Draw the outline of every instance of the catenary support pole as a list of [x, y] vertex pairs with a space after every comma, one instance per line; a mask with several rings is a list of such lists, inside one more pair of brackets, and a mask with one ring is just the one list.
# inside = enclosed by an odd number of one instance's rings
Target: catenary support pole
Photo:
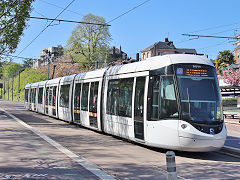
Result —
[[10, 79], [8, 77], [8, 101], [9, 99], [9, 81]]
[[5, 79], [4, 82], [4, 101], [5, 99], [5, 92], [6, 94], [5, 87]]
[[18, 103], [20, 100], [20, 70], [18, 73]]
[[175, 153], [172, 151], [168, 151], [166, 154], [167, 170], [167, 180], [177, 180], [176, 164], [175, 161]]
[[50, 66], [49, 68], [50, 64], [49, 59], [48, 57], [48, 81], [49, 79], [49, 73], [50, 69], [49, 71]]
[[13, 100], [13, 89], [14, 77], [12, 77], [12, 102]]

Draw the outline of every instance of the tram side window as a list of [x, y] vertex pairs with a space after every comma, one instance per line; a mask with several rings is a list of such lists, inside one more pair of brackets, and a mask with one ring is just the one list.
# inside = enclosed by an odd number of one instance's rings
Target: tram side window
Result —
[[57, 86], [54, 86], [53, 89], [53, 102], [52, 106], [56, 106], [56, 90]]
[[43, 102], [43, 88], [39, 88], [38, 97], [38, 104], [42, 104]]
[[81, 110], [88, 111], [88, 99], [89, 87], [89, 83], [84, 83], [82, 87], [82, 91], [81, 102]]
[[90, 94], [89, 107], [89, 111], [95, 113], [97, 112], [97, 107], [98, 91], [98, 84], [100, 83], [96, 82], [92, 82], [91, 85], [90, 90]]
[[145, 77], [137, 77], [136, 80], [135, 96], [134, 105], [134, 115], [135, 119], [138, 118], [136, 119], [141, 119], [141, 121], [143, 117], [144, 103], [144, 93], [145, 81]]
[[108, 88], [107, 107], [107, 114], [114, 115], [116, 115], [126, 117], [131, 117], [132, 107], [132, 100], [133, 82], [133, 78], [125, 78], [127, 79], [114, 80], [110, 80], [109, 83]]
[[107, 110], [106, 108], [107, 114], [114, 115], [118, 115], [118, 111], [119, 97], [119, 85], [120, 81], [118, 80], [110, 80], [108, 83], [107, 100]]
[[150, 81], [149, 88], [150, 93], [148, 97], [148, 111], [150, 111], [150, 113], [148, 113], [148, 119], [151, 120], [156, 120], [168, 118], [176, 118], [179, 116], [177, 103], [175, 93], [173, 76], [160, 76], [162, 77], [156, 76], [152, 76], [154, 77], [150, 77]]
[[63, 107], [68, 108], [69, 106], [69, 94], [70, 84], [66, 85], [61, 85], [60, 90], [60, 107]]
[[36, 90], [35, 88], [33, 89], [32, 90], [32, 103], [35, 103]]
[[32, 102], [32, 89], [30, 89], [29, 92], [30, 96], [29, 94], [29, 100], [31, 104]]
[[25, 89], [25, 102], [28, 102], [28, 94], [29, 90], [27, 89]]
[[52, 99], [53, 87], [50, 87], [49, 90], [48, 101], [50, 106], [52, 106]]
[[48, 105], [48, 96], [49, 92], [48, 94], [49, 90], [49, 87], [47, 87], [46, 90], [45, 101], [45, 105]]
[[119, 105], [119, 116], [130, 117], [131, 117], [132, 109], [132, 100], [133, 82], [133, 78], [130, 78], [126, 79], [121, 79], [120, 82], [120, 86]]
[[160, 119], [165, 118], [177, 118], [179, 114], [178, 113], [178, 108], [175, 93], [173, 76], [161, 76], [161, 81], [160, 90], [161, 94], [159, 104], [159, 117]]
[[81, 87], [81, 83], [77, 83], [75, 86], [74, 101], [74, 108], [76, 109], [80, 109], [80, 97]]
[[153, 76], [153, 83], [152, 98], [152, 119], [154, 120], [158, 120], [159, 118], [158, 119], [159, 105], [159, 97], [160, 91], [159, 93], [160, 80], [159, 76], [155, 76], [154, 78]]

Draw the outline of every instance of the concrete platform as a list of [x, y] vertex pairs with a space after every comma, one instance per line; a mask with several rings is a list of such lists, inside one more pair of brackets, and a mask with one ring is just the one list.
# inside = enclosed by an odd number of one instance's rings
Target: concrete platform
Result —
[[228, 135], [224, 146], [221, 150], [224, 152], [235, 155], [240, 156], [240, 127], [239, 118], [225, 118], [224, 120], [228, 130]]
[[[149, 180], [153, 180], [166, 179], [166, 150], [155, 148], [151, 148], [132, 143], [109, 135], [103, 134], [77, 126], [77, 125], [67, 123], [63, 121], [30, 111], [24, 110], [22, 103], [12, 102], [4, 102], [0, 101], [0, 107], [4, 109], [20, 119], [29, 125], [47, 136], [75, 154], [108, 174], [117, 179], [132, 179], [136, 180], [140, 179]], [[219, 179], [220, 176], [223, 179], [240, 179], [240, 175], [239, 173], [240, 163], [239, 158], [220, 153], [218, 152], [197, 153], [187, 152], [175, 152], [176, 156], [176, 162], [178, 179]], [[57, 147], [51, 146], [52, 148], [45, 155], [47, 160], [48, 154], [61, 154]], [[63, 156], [71, 162], [73, 161], [72, 159], [63, 154]], [[42, 144], [45, 143], [49, 145], [49, 143], [42, 139]], [[68, 172], [69, 171], [64, 171], [63, 175]], [[48, 180], [52, 178], [44, 178]], [[49, 168], [46, 165], [45, 168]]]
[[87, 162], [83, 159], [58, 143], [31, 126], [25, 123], [13, 115], [0, 108], [0, 156], [0, 179], [48, 179], [115, 179], [94, 165]]

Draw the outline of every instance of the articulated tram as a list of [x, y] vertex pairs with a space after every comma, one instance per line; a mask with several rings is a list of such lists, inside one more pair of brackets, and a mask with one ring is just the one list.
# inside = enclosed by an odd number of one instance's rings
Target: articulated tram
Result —
[[201, 152], [218, 150], [223, 146], [226, 138], [227, 132], [223, 119], [223, 112], [221, 102], [221, 97], [215, 68], [210, 60], [203, 56], [180, 54], [167, 55], [151, 57], [144, 61], [121, 65], [97, 70], [36, 83], [28, 84], [25, 87], [25, 107], [30, 110], [45, 114], [69, 122], [75, 123], [94, 130], [117, 136], [150, 146], [175, 150]]

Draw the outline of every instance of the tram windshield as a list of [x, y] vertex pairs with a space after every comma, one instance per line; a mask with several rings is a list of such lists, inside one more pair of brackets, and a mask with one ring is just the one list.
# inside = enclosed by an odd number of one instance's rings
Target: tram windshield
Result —
[[217, 124], [223, 120], [222, 114], [222, 110], [220, 94], [219, 88], [217, 82], [216, 70], [212, 67], [204, 65], [176, 65], [175, 67], [177, 79], [179, 87], [181, 107], [182, 111], [182, 119], [193, 121], [196, 123], [213, 124]]

